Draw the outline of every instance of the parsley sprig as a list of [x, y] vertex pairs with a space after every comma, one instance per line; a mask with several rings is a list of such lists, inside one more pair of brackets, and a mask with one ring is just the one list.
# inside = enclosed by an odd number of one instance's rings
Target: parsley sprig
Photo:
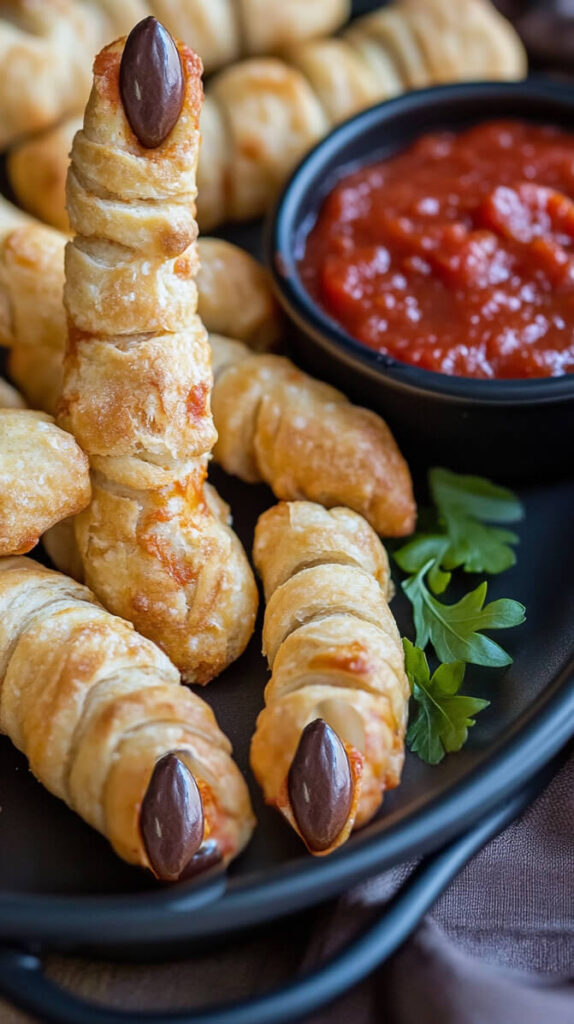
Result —
[[489, 701], [459, 694], [465, 672], [465, 664], [461, 661], [439, 665], [431, 677], [425, 652], [403, 637], [406, 670], [417, 706], [416, 715], [409, 725], [406, 740], [410, 749], [431, 765], [439, 764], [446, 753], [459, 751], [466, 741], [469, 728], [475, 724], [474, 716], [489, 705]]
[[525, 619], [525, 610], [523, 605], [513, 599], [500, 599], [484, 605], [487, 592], [487, 582], [483, 583], [454, 604], [448, 605], [441, 602], [431, 594], [424, 581], [425, 574], [430, 571], [432, 564], [429, 560], [418, 573], [404, 581], [402, 586], [413, 607], [413, 613], [416, 632], [416, 644], [423, 649], [431, 642], [438, 658], [444, 663], [458, 660], [484, 666], [501, 667], [512, 663], [512, 658], [498, 643], [483, 634], [480, 630], [508, 628], [520, 624]]
[[[413, 608], [416, 646], [404, 639], [407, 670], [418, 710], [407, 734], [408, 746], [429, 763], [436, 764], [448, 752], [461, 749], [474, 717], [488, 702], [458, 694], [467, 663], [490, 667], [504, 667], [512, 662], [511, 656], [482, 630], [503, 629], [518, 625], [526, 619], [524, 605], [506, 597], [486, 604], [487, 583], [483, 582], [455, 603], [445, 603], [438, 599], [450, 584], [454, 572], [499, 574], [516, 562], [515, 548], [519, 539], [515, 533], [499, 525], [516, 522], [523, 517], [522, 505], [511, 491], [476, 476], [462, 476], [440, 467], [429, 472], [429, 487], [437, 510], [422, 515], [428, 528], [418, 533], [394, 554], [395, 561], [409, 576], [401, 585]], [[430, 644], [441, 663], [431, 677], [424, 650]]]
[[436, 508], [436, 530], [416, 533], [412, 539], [395, 553], [395, 561], [406, 572], [416, 575], [430, 559], [433, 563], [429, 571], [429, 585], [435, 594], [441, 594], [449, 584], [453, 570], [460, 567], [466, 572], [497, 574], [511, 567], [517, 559], [512, 546], [518, 544], [519, 537], [512, 531], [490, 524], [515, 522], [523, 518], [523, 507], [512, 492], [478, 476], [462, 476], [440, 467], [429, 471], [429, 486]]

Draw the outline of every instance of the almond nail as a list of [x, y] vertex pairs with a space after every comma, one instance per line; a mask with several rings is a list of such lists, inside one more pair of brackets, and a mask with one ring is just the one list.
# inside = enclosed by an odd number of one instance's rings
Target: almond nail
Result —
[[208, 870], [218, 864], [222, 862], [223, 859], [220, 848], [215, 840], [209, 839], [201, 845], [197, 851], [183, 870], [179, 878], [180, 881], [188, 880]]
[[201, 796], [193, 775], [182, 761], [175, 754], [171, 753], [161, 758], [155, 765], [142, 805], [140, 815], [140, 829], [147, 854], [153, 870], [158, 878], [165, 881], [175, 881], [202, 844], [204, 832], [204, 820]]
[[288, 776], [288, 792], [292, 810], [299, 829], [310, 849], [319, 852], [326, 850], [332, 845], [344, 826], [352, 807], [353, 787], [350, 765], [343, 744], [332, 728], [319, 718], [308, 724], [301, 736]]
[[174, 40], [160, 22], [150, 16], [138, 23], [128, 36], [121, 61], [119, 79], [120, 93], [126, 116], [133, 131], [142, 145], [148, 148], [156, 148], [164, 141], [174, 127], [182, 108], [184, 93], [184, 76], [178, 51]]

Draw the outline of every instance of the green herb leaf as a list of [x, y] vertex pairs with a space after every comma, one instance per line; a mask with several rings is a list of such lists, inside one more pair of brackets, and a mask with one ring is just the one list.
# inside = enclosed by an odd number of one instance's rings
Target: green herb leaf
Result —
[[422, 650], [431, 642], [439, 659], [443, 662], [462, 661], [486, 666], [499, 667], [510, 664], [513, 660], [502, 647], [481, 632], [481, 630], [508, 628], [523, 622], [525, 617], [524, 605], [510, 599], [501, 599], [484, 606], [487, 590], [485, 581], [455, 604], [447, 605], [440, 602], [429, 591], [425, 584], [424, 577], [433, 564], [430, 560], [420, 571], [403, 582], [402, 586], [413, 607], [413, 614], [416, 631], [416, 643]]
[[443, 569], [451, 570], [461, 565], [466, 572], [484, 572], [496, 574], [506, 570], [515, 563], [516, 557], [511, 545], [517, 544], [519, 539], [514, 532], [486, 524], [515, 522], [523, 517], [522, 505], [511, 491], [480, 477], [459, 475], [443, 468], [434, 468], [429, 473], [429, 485], [441, 520], [444, 524], [450, 543], [440, 562]]
[[435, 594], [442, 593], [450, 583], [451, 573], [443, 571], [440, 566], [446, 559], [450, 546], [450, 540], [446, 535], [421, 533], [415, 535], [408, 543], [395, 552], [393, 557], [402, 570], [414, 575], [432, 560], [432, 564], [429, 570], [429, 583]]
[[449, 538], [444, 535], [434, 534], [416, 533], [412, 539], [394, 553], [394, 559], [402, 570], [410, 574], [416, 573], [431, 559], [435, 560], [440, 564], [450, 545]]
[[475, 724], [473, 716], [489, 705], [488, 701], [458, 694], [465, 672], [465, 665], [461, 662], [440, 665], [431, 678], [428, 663], [424, 652], [403, 637], [406, 670], [411, 684], [413, 697], [418, 706], [416, 716], [409, 726], [407, 734], [407, 745], [427, 763], [434, 765], [440, 762], [446, 753], [460, 750], [466, 741], [469, 728]]
[[484, 522], [514, 522], [523, 518], [524, 513], [521, 503], [509, 489], [496, 485], [482, 477], [467, 475], [460, 475], [443, 468], [434, 468], [429, 471], [429, 482], [434, 501], [442, 515], [449, 511], [460, 512]]
[[512, 546], [520, 540], [514, 532], [490, 524], [494, 522], [510, 523], [522, 518], [523, 512], [521, 504], [512, 492], [480, 477], [459, 475], [443, 468], [434, 468], [429, 473], [429, 485], [437, 508], [438, 518], [435, 527], [429, 518], [430, 530], [418, 532], [394, 554], [395, 561], [406, 572], [416, 575], [431, 558], [436, 564], [429, 570], [428, 583], [434, 594], [441, 594], [449, 584], [452, 570], [461, 567], [467, 572], [497, 574], [511, 567], [517, 560]]

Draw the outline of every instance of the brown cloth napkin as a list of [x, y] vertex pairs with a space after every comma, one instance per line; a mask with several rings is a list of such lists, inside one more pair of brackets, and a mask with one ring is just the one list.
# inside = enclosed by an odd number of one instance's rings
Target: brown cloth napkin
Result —
[[[414, 936], [387, 964], [330, 1009], [313, 1018], [313, 1024], [515, 1024], [574, 1024], [574, 759], [569, 761], [534, 805], [481, 851], [454, 881]], [[357, 919], [365, 920], [365, 910], [387, 898], [404, 876], [404, 869], [387, 873], [354, 891], [337, 903], [322, 934], [316, 935], [306, 957], [306, 967], [328, 954], [354, 927]]]
[[[574, 1024], [574, 757], [526, 813], [484, 848], [450, 886], [412, 938], [390, 960], [355, 989], [312, 1018], [308, 1024]], [[231, 946], [185, 961], [138, 967], [53, 958], [48, 961], [48, 972], [57, 982], [90, 999], [132, 1010], [173, 1009], [241, 999], [280, 984], [321, 962], [381, 910], [391, 893], [407, 878], [412, 866], [401, 866], [358, 887], [333, 904], [286, 922], [277, 922], [261, 936], [235, 941]], [[20, 1024], [28, 1018], [0, 1004], [1, 1024]]]

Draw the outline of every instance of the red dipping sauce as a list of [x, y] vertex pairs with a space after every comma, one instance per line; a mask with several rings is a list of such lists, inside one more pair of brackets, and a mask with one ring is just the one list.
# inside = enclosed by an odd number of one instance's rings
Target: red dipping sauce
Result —
[[342, 179], [326, 199], [307, 241], [300, 269], [305, 286], [322, 307], [362, 344], [414, 365], [452, 375], [480, 378], [520, 378], [557, 376], [574, 371], [574, 136], [556, 128], [499, 120], [478, 126], [457, 135], [445, 133], [428, 134], [397, 156], [359, 170]]

